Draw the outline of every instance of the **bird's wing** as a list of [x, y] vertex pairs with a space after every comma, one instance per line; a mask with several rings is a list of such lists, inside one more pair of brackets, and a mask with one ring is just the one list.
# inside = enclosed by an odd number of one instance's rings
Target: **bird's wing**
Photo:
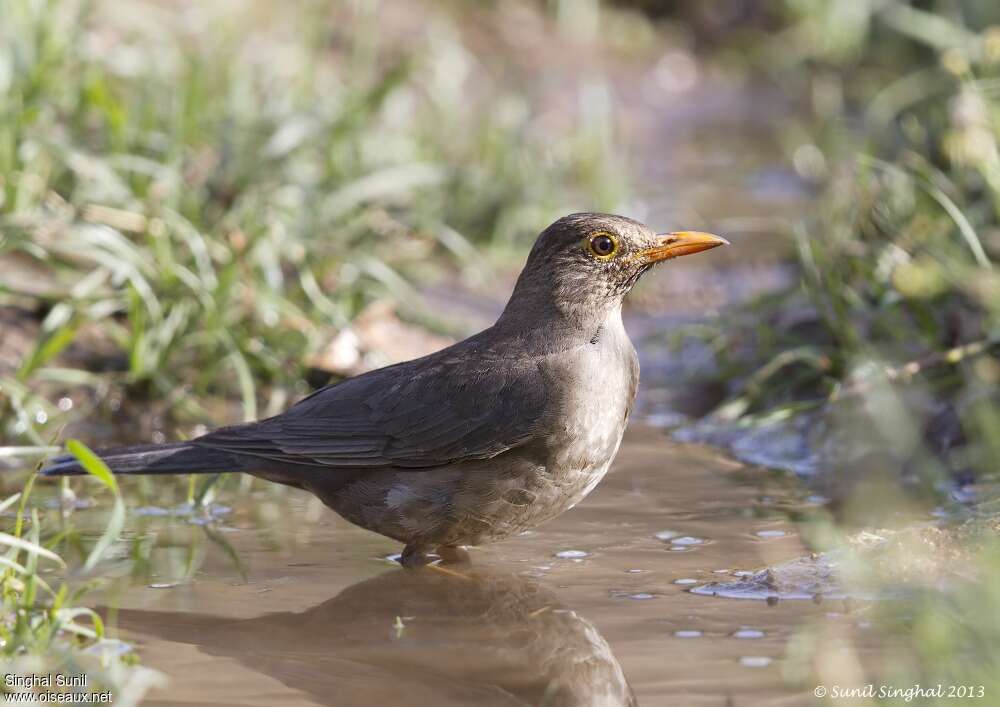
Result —
[[527, 442], [538, 434], [544, 412], [545, 388], [539, 369], [532, 360], [516, 365], [496, 359], [493, 365], [471, 367], [461, 355], [445, 355], [419, 360], [381, 369], [317, 391], [279, 416], [251, 424], [219, 429], [193, 441], [205, 446], [286, 463], [345, 468], [422, 468], [471, 459], [487, 459]]

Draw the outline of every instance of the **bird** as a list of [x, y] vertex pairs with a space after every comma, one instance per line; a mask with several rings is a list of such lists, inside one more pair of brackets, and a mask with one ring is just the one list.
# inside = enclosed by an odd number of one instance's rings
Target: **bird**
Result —
[[[622, 300], [646, 272], [667, 260], [728, 244], [724, 238], [695, 230], [658, 233], [632, 218], [600, 213], [575, 213], [556, 220], [537, 237], [505, 307], [493, 326], [430, 355], [376, 370], [321, 388], [274, 417], [218, 429], [187, 441], [104, 449], [96, 452], [116, 475], [240, 472], [308, 491], [346, 520], [404, 544], [399, 563], [410, 569], [433, 562], [468, 563], [467, 546], [478, 546], [514, 536], [554, 518], [586, 498], [605, 475], [617, 453], [634, 404], [639, 378], [639, 360], [622, 322]], [[40, 473], [47, 476], [86, 474], [76, 457], [65, 455], [54, 458]]]

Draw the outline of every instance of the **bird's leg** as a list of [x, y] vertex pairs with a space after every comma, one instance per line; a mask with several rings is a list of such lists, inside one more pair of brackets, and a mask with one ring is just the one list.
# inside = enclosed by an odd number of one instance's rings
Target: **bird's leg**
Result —
[[405, 568], [417, 568], [429, 564], [432, 560], [426, 551], [427, 547], [410, 544], [407, 544], [403, 550], [400, 559], [400, 564]]
[[471, 557], [465, 546], [451, 545], [442, 545], [438, 547], [437, 552], [443, 564], [471, 564]]

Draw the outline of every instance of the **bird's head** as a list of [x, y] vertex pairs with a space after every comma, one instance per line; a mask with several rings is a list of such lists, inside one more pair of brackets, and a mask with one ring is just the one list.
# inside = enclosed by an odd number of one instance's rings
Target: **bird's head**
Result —
[[644, 273], [660, 262], [727, 244], [727, 240], [708, 233], [684, 231], [657, 234], [641, 223], [625, 217], [595, 213], [577, 213], [558, 219], [540, 234], [529, 255], [507, 309], [540, 315], [549, 310], [577, 319], [602, 321], [610, 313], [618, 310], [624, 297]]

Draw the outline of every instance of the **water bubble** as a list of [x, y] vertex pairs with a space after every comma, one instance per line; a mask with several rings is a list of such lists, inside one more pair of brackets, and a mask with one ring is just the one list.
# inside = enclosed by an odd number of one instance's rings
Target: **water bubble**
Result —
[[148, 585], [149, 588], [156, 589], [166, 589], [176, 587], [178, 583], [153, 583]]
[[787, 535], [786, 531], [780, 530], [763, 530], [755, 532], [755, 535], [761, 538], [774, 538], [783, 537]]
[[113, 639], [102, 639], [97, 643], [90, 646], [82, 651], [88, 655], [96, 655], [104, 658], [119, 657], [129, 653], [133, 650], [133, 646], [121, 640]]
[[590, 553], [580, 550], [565, 550], [556, 553], [555, 557], [562, 559], [581, 559], [589, 556]]
[[699, 580], [692, 578], [680, 578], [673, 581], [673, 584], [680, 585], [688, 585], [697, 584]]
[[760, 630], [748, 628], [742, 628], [734, 633], [732, 637], [743, 639], [755, 639], [764, 637], [765, 633]]
[[664, 530], [656, 533], [654, 535], [655, 538], [663, 541], [669, 541], [681, 535], [677, 531], [669, 530]]
[[739, 659], [740, 664], [746, 667], [766, 667], [771, 664], [772, 658], [764, 656], [744, 656]]
[[636, 574], [646, 572], [647, 570], [635, 568], [625, 570], [626, 573]]
[[673, 633], [674, 637], [683, 638], [693, 638], [700, 637], [704, 634], [698, 630], [678, 630]]
[[627, 599], [639, 601], [651, 600], [656, 598], [656, 595], [648, 592], [633, 592], [621, 590], [613, 590], [608, 593], [612, 598], [619, 599]]
[[679, 546], [691, 546], [703, 544], [706, 540], [691, 536], [674, 537], [670, 540], [671, 544]]
[[67, 412], [73, 408], [73, 402], [71, 398], [67, 397], [62, 397], [58, 402], [58, 407], [60, 411]]
[[40, 410], [35, 413], [35, 419], [37, 424], [45, 424], [48, 419], [48, 414], [44, 411]]
[[132, 510], [133, 514], [141, 516], [166, 516], [171, 514], [171, 512], [164, 508], [156, 506], [141, 506]]

